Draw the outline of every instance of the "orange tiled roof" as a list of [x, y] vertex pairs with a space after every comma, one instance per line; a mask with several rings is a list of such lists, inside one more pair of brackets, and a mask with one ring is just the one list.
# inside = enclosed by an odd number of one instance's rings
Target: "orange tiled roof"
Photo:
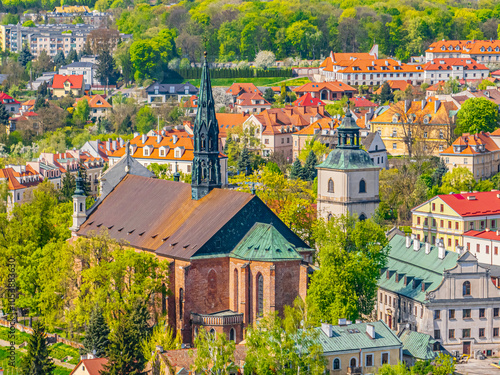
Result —
[[[242, 106], [272, 106], [269, 102], [264, 99], [260, 92], [254, 93], [245, 93], [247, 92], [243, 93], [237, 97], [237, 105]], [[254, 104], [253, 105], [252, 100], [259, 100], [259, 101], [263, 100], [265, 102], [262, 104]]]
[[[319, 129], [320, 131], [326, 129], [332, 130], [338, 127], [340, 124], [339, 120], [327, 118], [325, 117], [311, 124], [296, 132], [295, 135], [304, 136], [312, 136], [316, 134], [316, 130]], [[333, 127], [332, 125], [333, 122]]]
[[428, 71], [449, 70], [453, 70], [453, 66], [459, 66], [465, 69], [470, 70], [489, 70], [485, 65], [478, 63], [473, 59], [469, 58], [436, 58], [429, 62], [424, 65], [424, 70]]
[[255, 93], [260, 92], [256, 86], [252, 83], [233, 83], [226, 92], [227, 93], [233, 95], [238, 95], [242, 93]]
[[364, 59], [362, 60], [357, 60], [341, 61], [335, 64], [340, 68], [336, 72], [343, 73], [375, 73], [379, 72], [383, 73], [398, 72], [416, 72], [424, 70], [421, 65], [409, 64], [404, 64], [392, 59]]
[[477, 55], [478, 54], [489, 54], [500, 53], [500, 40], [441, 40], [431, 44], [425, 52], [442, 53], [446, 52], [451, 53], [464, 53]]
[[311, 123], [311, 118], [317, 117], [319, 119], [325, 117], [327, 117], [323, 107], [286, 107], [284, 108], [276, 108], [268, 109], [254, 116], [263, 126], [262, 134], [279, 134], [285, 132], [294, 132], [299, 130]]
[[[447, 124], [451, 122], [450, 111], [454, 111], [458, 109], [453, 102], [425, 101], [423, 110], [422, 107], [422, 101], [414, 101], [409, 103], [406, 110], [407, 115], [414, 114], [419, 121], [423, 121], [426, 116], [428, 117], [428, 124]], [[392, 123], [394, 114], [397, 116], [404, 112], [405, 105], [403, 100], [399, 102], [391, 105], [389, 109], [385, 111], [370, 121], [373, 123]], [[436, 112], [436, 106], [438, 107]]]
[[68, 81], [70, 84], [70, 88], [73, 89], [79, 89], [83, 88], [83, 75], [64, 75], [56, 74], [53, 79], [52, 86], [50, 87], [57, 89], [64, 89], [64, 83]]
[[[481, 132], [473, 135], [466, 133], [463, 134], [454, 141], [453, 144], [443, 151], [441, 154], [480, 154], [486, 152], [490, 152], [495, 151], [500, 149], [490, 137], [490, 133], [486, 132]], [[485, 149], [483, 152], [475, 150], [473, 146], [479, 146], [483, 144]], [[455, 146], [460, 146], [458, 148]]]
[[216, 116], [219, 127], [219, 138], [223, 138], [227, 137], [227, 131], [234, 131], [241, 127], [244, 122], [250, 117], [249, 114], [241, 113], [216, 113]]
[[100, 95], [96, 94], [91, 96], [85, 95], [80, 98], [77, 98], [74, 104], [72, 105], [76, 107], [77, 103], [82, 100], [87, 100], [88, 103], [90, 108], [112, 108], [112, 106]]
[[192, 95], [188, 100], [183, 103], [183, 107], [188, 108], [197, 108], [197, 102], [198, 98], [196, 95]]
[[325, 68], [326, 71], [333, 71], [333, 64], [337, 62], [342, 61], [358, 59], [365, 59], [363, 60], [375, 59], [375, 56], [368, 53], [335, 53], [331, 52], [330, 56], [329, 56], [321, 63], [320, 68]]
[[324, 106], [325, 104], [318, 98], [312, 97], [312, 96], [309, 91], [307, 93], [300, 97], [295, 101], [293, 103], [294, 106], [315, 106], [313, 107], [320, 106]]
[[8, 186], [9, 190], [17, 190], [26, 188], [38, 185], [41, 181], [41, 177], [39, 173], [34, 170], [30, 165], [26, 165], [24, 171], [18, 172], [12, 167], [7, 167], [0, 170], [0, 178], [7, 179]]

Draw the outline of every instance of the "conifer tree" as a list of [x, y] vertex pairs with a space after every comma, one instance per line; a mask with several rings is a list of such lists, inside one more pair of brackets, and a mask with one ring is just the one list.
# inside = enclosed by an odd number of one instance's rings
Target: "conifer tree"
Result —
[[50, 359], [50, 351], [47, 345], [47, 336], [45, 332], [45, 327], [39, 321], [35, 321], [33, 325], [33, 333], [28, 341], [27, 352], [25, 356], [23, 357], [21, 365], [21, 374], [26, 375], [45, 375], [54, 374], [55, 366], [51, 357]]
[[83, 188], [85, 196], [89, 196], [91, 192], [90, 181], [88, 180], [87, 171], [86, 167], [85, 166], [81, 161], [79, 164], [79, 166], [81, 177], [83, 180]]
[[0, 125], [8, 125], [8, 120], [10, 116], [5, 106], [1, 101], [0, 104]]
[[302, 174], [302, 165], [299, 159], [297, 157], [296, 159], [292, 165], [290, 176], [292, 179], [296, 179], [301, 178]]
[[245, 146], [240, 154], [237, 164], [237, 167], [239, 171], [245, 173], [246, 176], [252, 174], [252, 167], [250, 158], [250, 154], [247, 148]]
[[33, 60], [33, 56], [30, 51], [29, 46], [26, 44], [24, 44], [18, 58], [18, 62], [24, 67], [31, 61]]
[[304, 179], [307, 181], [312, 181], [316, 178], [317, 174], [316, 166], [318, 163], [317, 158], [315, 153], [311, 150], [306, 159], [305, 166], [304, 164], [303, 171]]
[[101, 375], [140, 375], [145, 374], [144, 369], [146, 361], [141, 349], [141, 343], [140, 338], [129, 316], [122, 316], [115, 331], [111, 335], [107, 354], [108, 362], [104, 367], [104, 371], [101, 371]]
[[76, 184], [74, 176], [70, 174], [69, 170], [67, 170], [64, 175], [62, 179], [61, 194], [64, 200], [70, 200], [74, 193], [76, 188]]
[[382, 105], [388, 101], [392, 103], [394, 96], [391, 91], [390, 85], [386, 82], [383, 83], [380, 96], [380, 101]]
[[66, 58], [66, 64], [70, 64], [74, 62], [78, 61], [78, 56], [76, 52], [73, 48], [71, 48]]
[[152, 332], [152, 328], [149, 324], [150, 316], [147, 305], [144, 301], [140, 300], [136, 300], [133, 306], [132, 310], [130, 314], [130, 321], [133, 329], [141, 341], [148, 338]]
[[64, 53], [61, 49], [56, 55], [53, 60], [55, 65], [60, 66], [64, 64], [65, 62], [65, 58]]
[[109, 344], [109, 338], [108, 338], [110, 330], [99, 307], [95, 307], [92, 312], [90, 318], [88, 325], [85, 331], [85, 337], [83, 341], [84, 348], [80, 350], [82, 355], [83, 354], [91, 353], [98, 358], [104, 357]]
[[232, 136], [231, 137], [230, 133], [226, 139], [226, 141], [223, 150], [224, 154], [228, 155], [227, 154], [229, 149], [233, 141]]

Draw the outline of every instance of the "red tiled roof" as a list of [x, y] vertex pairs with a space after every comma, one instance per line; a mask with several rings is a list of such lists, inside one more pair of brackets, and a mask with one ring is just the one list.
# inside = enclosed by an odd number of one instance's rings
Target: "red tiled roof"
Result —
[[356, 108], [357, 107], [377, 107], [377, 104], [372, 102], [365, 98], [361, 97], [357, 97], [352, 100], [354, 103]]
[[56, 74], [53, 79], [52, 88], [61, 89], [65, 88], [64, 87], [64, 82], [69, 81], [71, 85], [70, 88], [73, 89], [81, 89], [83, 86], [83, 75], [62, 75]]
[[356, 92], [357, 90], [353, 87], [346, 84], [342, 82], [334, 81], [330, 81], [328, 82], [311, 82], [307, 83], [302, 86], [294, 88], [293, 91], [296, 92], [305, 92], [303, 93], [312, 92], [318, 93], [325, 89], [334, 92], [342, 92], [340, 93], [349, 92]]
[[[387, 82], [390, 88], [394, 91], [394, 90], [398, 90], [405, 91], [407, 87], [412, 85], [406, 81], [398, 80], [388, 80], [385, 82]], [[373, 93], [376, 94], [381, 94], [382, 90], [382, 86], [381, 86]]]
[[71, 375], [76, 373], [77, 369], [79, 369], [82, 365], [86, 367], [85, 368], [89, 375], [99, 375], [101, 370], [104, 370], [104, 365], [107, 364], [108, 360], [107, 358], [96, 358], [92, 359], [88, 359], [80, 360], [80, 361], [70, 374]]
[[307, 93], [299, 98], [295, 101], [293, 103], [294, 106], [313, 106], [315, 107], [320, 106], [324, 106], [325, 104], [319, 98], [313, 97], [312, 96], [308, 91]]
[[112, 106], [105, 100], [103, 96], [96, 94], [98, 95], [91, 95], [93, 96], [85, 95], [80, 98], [77, 98], [72, 106], [76, 107], [77, 103], [82, 100], [87, 100], [88, 103], [90, 108], [112, 108]]
[[500, 233], [498, 234], [497, 235], [497, 231], [486, 230], [480, 231], [473, 230], [469, 230], [463, 234], [463, 236], [479, 238], [491, 240], [495, 240], [500, 241]]
[[[443, 195], [438, 195], [438, 197], [451, 207], [458, 214], [463, 217], [469, 217], [491, 215], [500, 213], [500, 191], [496, 190], [492, 190], [494, 191], [469, 193], [462, 193]], [[470, 197], [474, 197], [474, 199], [470, 199]]]
[[[0, 101], [5, 104], [10, 104], [14, 103], [17, 104], [21, 104], [20, 102], [16, 100], [11, 96], [5, 93], [1, 92], [0, 93]], [[6, 100], [14, 100], [11, 102], [7, 103]]]
[[[242, 106], [269, 106], [270, 108], [271, 104], [267, 101], [266, 101], [260, 93], [261, 92], [253, 93], [245, 93], [247, 92], [243, 93], [237, 97], [237, 105]], [[264, 103], [260, 104], [254, 104], [253, 105], [252, 100], [264, 101]]]
[[424, 66], [424, 70], [428, 71], [441, 70], [453, 70], [453, 66], [460, 66], [468, 70], [489, 70], [485, 65], [478, 63], [473, 59], [469, 58], [436, 58], [431, 61], [427, 62]]
[[252, 83], [233, 83], [226, 92], [227, 93], [233, 95], [238, 95], [242, 93], [255, 93], [260, 92], [256, 86]]

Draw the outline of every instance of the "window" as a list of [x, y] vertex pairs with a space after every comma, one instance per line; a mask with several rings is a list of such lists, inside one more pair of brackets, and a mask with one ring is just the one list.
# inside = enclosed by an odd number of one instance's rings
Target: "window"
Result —
[[448, 221], [448, 229], [451, 229], [452, 228], [452, 224], [451, 221]]
[[434, 310], [434, 319], [440, 319], [440, 310]]
[[366, 182], [362, 179], [359, 184], [359, 193], [366, 193]]
[[179, 319], [182, 320], [183, 318], [183, 307], [184, 295], [183, 290], [184, 289], [180, 288], [179, 293]]
[[420, 225], [420, 217], [417, 217], [417, 225]]
[[238, 271], [235, 267], [234, 272], [234, 302], [233, 311], [238, 312]]
[[451, 238], [449, 238], [448, 241], [448, 247], [451, 247]]
[[435, 203], [432, 203], [432, 211], [435, 211]]
[[264, 286], [264, 282], [262, 274], [258, 273], [260, 274], [257, 277], [257, 315], [260, 317], [264, 316], [263, 315], [263, 298]]
[[389, 362], [389, 353], [382, 353], [381, 363], [382, 365], [390, 363]]
[[235, 332], [234, 328], [231, 328], [229, 336], [229, 340], [231, 341], [235, 341]]
[[493, 328], [493, 337], [498, 337], [499, 335], [499, 328]]
[[495, 317], [499, 317], [500, 313], [500, 308], [494, 308], [493, 311], [493, 316]]
[[485, 310], [484, 308], [480, 308], [479, 311], [479, 318], [485, 318]]
[[365, 366], [368, 367], [372, 367], [373, 365], [373, 354], [367, 354], [366, 357], [365, 362]]
[[392, 146], [393, 149], [397, 149], [397, 144], [395, 143], [393, 143]]
[[339, 358], [335, 358], [333, 361], [332, 369], [335, 370], [340, 370], [341, 368], [340, 364], [340, 360]]
[[440, 330], [436, 329], [438, 330], [434, 330], [434, 339], [441, 339], [440, 334]]
[[496, 245], [494, 248], [494, 255], [498, 255], [498, 248]]
[[463, 329], [462, 332], [462, 337], [465, 338], [470, 338], [470, 329]]
[[479, 337], [484, 338], [485, 336], [485, 328], [479, 328]]
[[432, 226], [435, 227], [436, 227], [436, 219], [433, 219], [432, 222]]
[[469, 281], [465, 281], [463, 284], [463, 296], [470, 296], [471, 294], [471, 286]]
[[454, 339], [455, 337], [455, 330], [453, 329], [449, 329], [449, 336], [448, 334], [449, 339]]
[[334, 183], [332, 179], [330, 178], [328, 182], [328, 192], [333, 193], [334, 193]]
[[427, 226], [428, 224], [428, 218], [425, 218], [424, 221], [424, 225]]
[[463, 318], [466, 319], [470, 319], [471, 317], [471, 309], [463, 309]]
[[265, 138], [267, 139], [264, 139], [264, 143], [267, 144], [269, 144], [269, 139]]
[[444, 210], [444, 206], [442, 203], [440, 206], [440, 212], [443, 212]]
[[457, 222], [455, 222], [455, 230], [458, 230], [459, 228], [459, 223]]
[[454, 309], [450, 309], [449, 312], [449, 319], [455, 319], [455, 311]]
[[440, 227], [443, 228], [444, 228], [444, 220], [440, 220]]

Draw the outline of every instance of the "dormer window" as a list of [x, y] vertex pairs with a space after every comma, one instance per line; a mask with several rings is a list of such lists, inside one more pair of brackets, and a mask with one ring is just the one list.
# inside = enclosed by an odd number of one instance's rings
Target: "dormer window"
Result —
[[429, 122], [429, 117], [425, 116], [423, 120], [424, 125], [425, 124], [428, 124]]
[[169, 149], [170, 148], [163, 146], [162, 145], [159, 149], [159, 156], [162, 157], [166, 157], [167, 154]]
[[177, 147], [176, 149], [175, 147], [174, 153], [174, 157], [177, 158], [181, 158], [183, 155], [184, 151], [184, 147]]
[[392, 118], [392, 122], [395, 123], [397, 123], [399, 119], [399, 115], [397, 114], [395, 114]]

